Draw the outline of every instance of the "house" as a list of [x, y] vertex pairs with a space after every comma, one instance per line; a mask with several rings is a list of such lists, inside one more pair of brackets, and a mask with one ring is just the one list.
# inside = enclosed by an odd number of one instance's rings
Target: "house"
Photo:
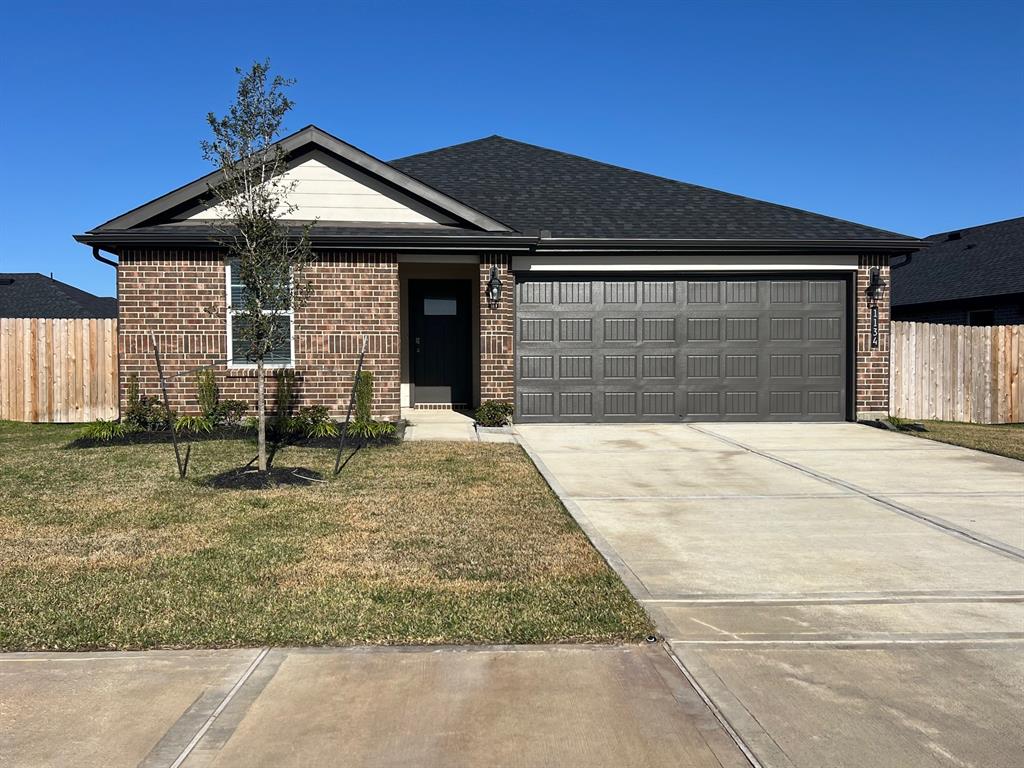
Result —
[[[281, 140], [293, 188], [294, 222], [312, 220], [317, 258], [310, 269], [311, 299], [288, 320], [291, 340], [276, 352], [276, 364], [294, 367], [301, 401], [343, 413], [363, 338], [368, 342], [366, 365], [377, 376], [376, 416], [396, 419], [403, 407], [451, 407], [495, 399], [515, 401], [517, 421], [618, 422], [713, 420], [841, 420], [885, 414], [888, 404], [889, 258], [915, 252], [924, 242], [891, 232], [638, 172], [497, 136], [384, 162], [311, 125]], [[229, 295], [237, 276], [212, 237], [216, 171], [75, 237], [117, 268], [121, 377], [137, 374], [144, 389], [157, 390], [149, 333], [155, 333], [169, 371], [216, 364], [224, 396], [252, 398], [254, 367], [234, 353]], [[194, 407], [194, 394], [182, 385], [173, 392], [179, 407]]]
[[55, 279], [38, 273], [0, 273], [0, 318], [117, 318], [117, 299], [97, 296]]
[[967, 325], [1004, 325], [1024, 323], [1024, 216], [984, 225], [932, 235], [926, 239], [932, 244], [926, 250], [909, 254], [892, 261], [892, 311], [894, 320]]

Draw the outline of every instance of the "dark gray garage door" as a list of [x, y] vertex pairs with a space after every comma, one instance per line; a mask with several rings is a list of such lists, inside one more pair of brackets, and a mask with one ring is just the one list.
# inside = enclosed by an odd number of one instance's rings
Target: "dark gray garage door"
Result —
[[828, 277], [757, 279], [733, 276], [641, 279], [553, 278], [517, 278], [517, 420], [524, 422], [577, 421], [842, 420], [846, 418], [847, 281]]

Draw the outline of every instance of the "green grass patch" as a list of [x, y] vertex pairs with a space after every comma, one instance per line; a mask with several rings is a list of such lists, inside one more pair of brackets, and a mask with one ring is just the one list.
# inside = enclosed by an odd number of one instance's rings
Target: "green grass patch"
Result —
[[76, 427], [0, 422], [0, 647], [5, 650], [51, 650], [280, 645], [593, 642], [636, 641], [651, 632], [649, 619], [575, 524], [518, 446], [505, 444], [413, 443], [359, 450], [339, 477], [333, 478], [331, 449], [288, 446], [277, 455], [275, 467], [306, 467], [329, 479], [326, 483], [255, 490], [211, 488], [209, 479], [250, 460], [255, 450], [247, 440], [209, 440], [194, 445], [188, 480], [177, 480], [171, 445], [154, 443], [69, 449]]
[[990, 425], [928, 420], [921, 422], [927, 431], [911, 431], [909, 434], [928, 439], [983, 451], [1024, 461], [1024, 424], [1008, 424]]

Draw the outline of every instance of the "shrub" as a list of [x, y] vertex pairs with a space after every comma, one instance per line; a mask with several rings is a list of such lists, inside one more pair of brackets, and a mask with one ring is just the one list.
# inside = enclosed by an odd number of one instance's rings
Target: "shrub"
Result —
[[132, 406], [138, 403], [140, 394], [138, 376], [136, 373], [132, 373], [128, 378], [126, 386], [126, 403], [129, 410], [130, 410]]
[[122, 438], [130, 434], [136, 430], [126, 423], [115, 421], [98, 420], [84, 426], [80, 433], [79, 437], [84, 440], [101, 441], [105, 442]]
[[276, 386], [275, 410], [273, 415], [279, 419], [285, 419], [290, 416], [294, 402], [296, 385], [294, 370], [282, 368], [275, 371]]
[[389, 422], [375, 421], [358, 421], [350, 423], [346, 430], [346, 436], [358, 439], [379, 439], [392, 436], [396, 433], [396, 428], [394, 424]]
[[368, 423], [372, 421], [372, 408], [374, 393], [374, 379], [372, 371], [362, 370], [359, 374], [356, 384], [355, 423]]
[[301, 408], [294, 420], [294, 429], [307, 437], [315, 438], [336, 437], [339, 433], [337, 426], [329, 416], [328, 409], [324, 406], [310, 406]]
[[196, 434], [203, 433], [210, 433], [214, 430], [215, 424], [212, 419], [204, 414], [198, 415], [186, 415], [180, 416], [175, 420], [174, 429], [177, 432], [188, 432]]
[[478, 424], [485, 427], [499, 427], [507, 425], [513, 415], [514, 409], [513, 404], [505, 401], [487, 400], [482, 403], [475, 413], [475, 418]]
[[203, 416], [211, 420], [211, 424], [217, 419], [219, 404], [219, 388], [216, 382], [216, 376], [212, 370], [202, 370], [197, 373], [197, 397], [200, 410]]
[[172, 425], [173, 416], [157, 396], [138, 395], [137, 390], [134, 399], [129, 400], [123, 421], [130, 427], [137, 430], [154, 431], [166, 430]]
[[225, 400], [218, 403], [214, 416], [214, 420], [215, 424], [234, 427], [240, 424], [244, 415], [249, 409], [247, 403], [239, 400]]

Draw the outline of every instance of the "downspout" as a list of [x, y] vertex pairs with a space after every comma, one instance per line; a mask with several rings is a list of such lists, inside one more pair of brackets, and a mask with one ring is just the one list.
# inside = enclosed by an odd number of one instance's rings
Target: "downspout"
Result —
[[[120, 348], [120, 302], [118, 299], [118, 325], [116, 326], [117, 334], [115, 341], [118, 352], [116, 356], [118, 391], [117, 403], [118, 409], [118, 421], [122, 416], [120, 403], [121, 401], [121, 383]], [[93, 246], [92, 251], [94, 259], [115, 268], [116, 275], [119, 266], [118, 262], [101, 255], [99, 246]]]
[[101, 255], [100, 252], [100, 248], [97, 246], [93, 246], [92, 249], [94, 259], [106, 264], [110, 265], [116, 269], [119, 265], [118, 263]]

